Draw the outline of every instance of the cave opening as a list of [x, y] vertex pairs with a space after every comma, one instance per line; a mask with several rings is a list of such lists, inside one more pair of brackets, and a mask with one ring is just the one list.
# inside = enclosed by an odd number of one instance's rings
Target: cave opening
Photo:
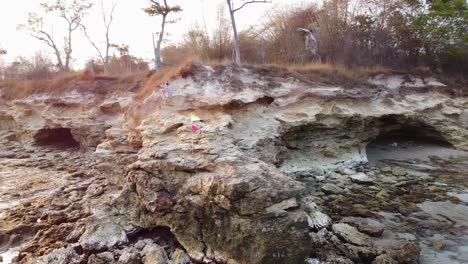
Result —
[[399, 122], [393, 119], [384, 119], [379, 126], [379, 132], [377, 136], [370, 141], [366, 148], [367, 157], [370, 163], [376, 163], [385, 160], [408, 160], [413, 159], [426, 160], [433, 156], [448, 156], [457, 150], [443, 137], [441, 133], [431, 126], [417, 121], [409, 121]]
[[40, 129], [34, 136], [34, 143], [39, 146], [45, 147], [49, 147], [65, 149], [70, 148], [79, 148], [80, 144], [73, 136], [71, 132], [70, 128], [48, 128], [44, 129]]

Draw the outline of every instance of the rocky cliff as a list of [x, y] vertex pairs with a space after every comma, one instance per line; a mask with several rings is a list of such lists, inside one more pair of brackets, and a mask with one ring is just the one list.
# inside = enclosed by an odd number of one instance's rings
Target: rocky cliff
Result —
[[[38, 159], [35, 155], [52, 146], [60, 153], [39, 160], [50, 162], [49, 171], [57, 171], [56, 156], [61, 154], [63, 166], [71, 166], [67, 157], [76, 157], [72, 169], [64, 170], [66, 182], [73, 190], [58, 189], [56, 194], [75, 206], [77, 216], [72, 221], [70, 205], [55, 209], [53, 199], [32, 204], [35, 210], [27, 207], [29, 196], [19, 193], [20, 205], [6, 204], [1, 216], [7, 221], [1, 225], [0, 250], [22, 245], [20, 256], [13, 260], [24, 263], [345, 263], [438, 263], [428, 256], [434, 252], [433, 237], [439, 234], [441, 243], [450, 244], [458, 262], [468, 259], [461, 246], [466, 239], [466, 184], [460, 182], [468, 172], [468, 105], [463, 87], [446, 85], [432, 78], [406, 74], [378, 74], [350, 84], [312, 74], [283, 71], [273, 68], [191, 65], [189, 70], [171, 81], [175, 96], [165, 99], [157, 87], [144, 96], [136, 96], [132, 91], [113, 93], [110, 89], [104, 97], [78, 89], [59, 97], [39, 96], [5, 102], [0, 109], [0, 132], [5, 150], [0, 153], [5, 170], [17, 168], [12, 161]], [[65, 234], [52, 236], [52, 231], [65, 224], [74, 237]], [[63, 215], [63, 221], [55, 222], [50, 212]], [[19, 156], [23, 149], [35, 151], [28, 157]], [[442, 207], [450, 207], [449, 212], [432, 213]], [[74, 190], [80, 199], [73, 200], [69, 193]], [[30, 232], [17, 231], [20, 223]], [[33, 215], [30, 222], [23, 220], [26, 214]], [[22, 233], [25, 241], [14, 241]], [[13, 192], [7, 189], [5, 198]]]

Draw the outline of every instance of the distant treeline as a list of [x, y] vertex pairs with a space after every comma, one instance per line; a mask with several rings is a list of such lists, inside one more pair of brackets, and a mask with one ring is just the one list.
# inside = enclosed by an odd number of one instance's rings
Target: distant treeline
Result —
[[[244, 63], [257, 64], [304, 65], [313, 62], [342, 65], [349, 67], [382, 67], [401, 70], [411, 70], [417, 68], [429, 69], [436, 73], [456, 74], [466, 78], [468, 71], [468, 2], [464, 0], [326, 0], [320, 5], [311, 4], [272, 10], [256, 25], [245, 31], [239, 32], [241, 58]], [[209, 32], [205, 27], [195, 25], [187, 31], [182, 42], [176, 45], [163, 47], [162, 58], [164, 66], [177, 66], [191, 59], [207, 63], [214, 62], [231, 62], [235, 60], [234, 42], [231, 23], [225, 4], [219, 6], [216, 27]], [[90, 39], [100, 56], [89, 60], [85, 68], [96, 74], [125, 75], [146, 71], [150, 68], [148, 62], [130, 55], [128, 45], [112, 45], [107, 38], [107, 51], [105, 56]], [[8, 65], [0, 65], [0, 79], [34, 80], [51, 78], [58, 74], [61, 68], [71, 69], [71, 66], [58, 64], [42, 53], [37, 53], [33, 58], [20, 58]], [[306, 34], [298, 28], [310, 31], [316, 41], [313, 46], [319, 57], [306, 45]], [[37, 17], [32, 22], [32, 36], [37, 33], [37, 24], [42, 21]], [[119, 55], [110, 55], [109, 50], [117, 50]], [[168, 7], [167, 10], [180, 10], [179, 6]], [[79, 4], [70, 6], [71, 15], [76, 8]], [[56, 51], [58, 62], [63, 52]], [[57, 1], [59, 7], [66, 2]], [[0, 55], [8, 52], [0, 49]], [[110, 14], [112, 16], [115, 5], [113, 5]], [[66, 53], [68, 62], [71, 53]], [[73, 3], [82, 3], [78, 0], [73, 0]], [[106, 10], [102, 7], [103, 16]], [[86, 4], [83, 9], [90, 8]], [[66, 47], [64, 51], [72, 51]]]
[[[315, 35], [319, 42], [321, 62], [343, 64], [349, 66], [381, 66], [400, 69], [410, 69], [416, 67], [427, 67], [433, 70], [455, 73], [468, 73], [468, 5], [466, 0], [437, 0], [433, 1], [409, 0], [327, 0], [321, 6], [313, 5], [277, 10], [268, 14], [267, 21], [260, 26], [240, 33], [242, 61], [247, 63], [264, 64], [305, 64], [314, 60], [312, 54], [305, 49], [304, 35], [297, 31], [298, 28], [307, 28]], [[176, 64], [188, 56], [195, 56], [204, 61], [216, 61], [233, 60], [232, 36], [229, 21], [220, 9], [218, 16], [218, 25], [214, 32], [207, 32], [200, 27], [194, 27], [186, 35], [184, 42], [179, 45], [165, 48], [162, 53], [166, 63]]]

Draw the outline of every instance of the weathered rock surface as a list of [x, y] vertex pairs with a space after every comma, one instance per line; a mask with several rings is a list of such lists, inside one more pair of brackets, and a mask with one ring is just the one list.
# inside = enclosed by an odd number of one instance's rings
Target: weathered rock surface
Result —
[[126, 234], [122, 227], [111, 220], [113, 219], [102, 219], [90, 218], [87, 223], [86, 232], [80, 237], [79, 242], [83, 249], [87, 251], [100, 251], [106, 249], [110, 249], [115, 246], [120, 246], [128, 243], [128, 239]]
[[[437, 160], [432, 158], [433, 166], [390, 162], [380, 169], [368, 165], [367, 145], [394, 131], [416, 131], [422, 137], [444, 141], [463, 151], [468, 149], [468, 133], [466, 119], [467, 98], [446, 95], [450, 88], [436, 84], [434, 79], [428, 87], [413, 75], [415, 86], [404, 86], [400, 80], [379, 76], [369, 81], [378, 87], [361, 83], [362, 87], [345, 88], [304, 79], [303, 75], [251, 68], [193, 65], [189, 76], [172, 79], [175, 95], [161, 105], [161, 97], [156, 91], [133, 103], [131, 93], [109, 94], [108, 98], [91, 94], [85, 98], [78, 92], [59, 98], [28, 98], [10, 102], [0, 107], [0, 138], [7, 148], [0, 150], [0, 166], [11, 172], [0, 171], [1, 178], [12, 179], [17, 171], [26, 176], [26, 170], [16, 169], [29, 161], [31, 173], [53, 172], [56, 177], [44, 177], [44, 186], [59, 185], [64, 187], [46, 203], [56, 212], [41, 209], [41, 201], [4, 206], [7, 216], [3, 226], [8, 235], [0, 238], [0, 249], [11, 245], [20, 246], [23, 242], [13, 243], [23, 221], [32, 233], [24, 236], [24, 241], [36, 237], [22, 249], [19, 260], [76, 261], [83, 263], [302, 263], [307, 259], [312, 263], [415, 263], [422, 249], [399, 236], [410, 222], [441, 229], [448, 220], [438, 219], [423, 211], [429, 204], [420, 204], [426, 199], [446, 199], [444, 192], [428, 192], [435, 176], [423, 180], [411, 178], [415, 170], [429, 174], [442, 171], [451, 176], [463, 175], [464, 161], [452, 160], [453, 167], [445, 171]], [[78, 144], [63, 153], [48, 149], [58, 135]], [[38, 193], [14, 192], [9, 187], [0, 191], [10, 201], [30, 195], [42, 198]], [[401, 144], [384, 137], [385, 148], [400, 148]], [[342, 219], [351, 216], [378, 220], [355, 222]], [[66, 153], [84, 152], [73, 156], [79, 166], [73, 167]], [[26, 161], [17, 161], [28, 147], [30, 151]], [[401, 225], [389, 212], [401, 212]], [[41, 187], [40, 181], [35, 180], [36, 186], [28, 185], [29, 190]], [[23, 207], [22, 211], [12, 212], [15, 205]], [[193, 114], [204, 121], [192, 121]], [[79, 243], [80, 250], [74, 250], [73, 243]], [[458, 226], [450, 224], [455, 234]]]

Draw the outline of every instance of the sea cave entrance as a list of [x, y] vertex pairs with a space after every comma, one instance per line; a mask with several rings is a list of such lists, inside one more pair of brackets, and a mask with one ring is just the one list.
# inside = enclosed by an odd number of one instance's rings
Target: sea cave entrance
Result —
[[452, 144], [447, 141], [442, 134], [433, 127], [418, 121], [399, 121], [394, 118], [384, 118], [378, 122], [380, 127], [378, 135], [370, 141], [366, 148], [367, 157], [370, 163], [376, 163], [383, 160], [406, 160], [413, 159], [426, 160], [433, 156], [445, 156], [455, 150]]
[[34, 136], [34, 143], [39, 146], [45, 147], [49, 147], [65, 149], [70, 148], [80, 148], [80, 142], [76, 141], [71, 132], [71, 128], [47, 128], [45, 129], [40, 129]]

